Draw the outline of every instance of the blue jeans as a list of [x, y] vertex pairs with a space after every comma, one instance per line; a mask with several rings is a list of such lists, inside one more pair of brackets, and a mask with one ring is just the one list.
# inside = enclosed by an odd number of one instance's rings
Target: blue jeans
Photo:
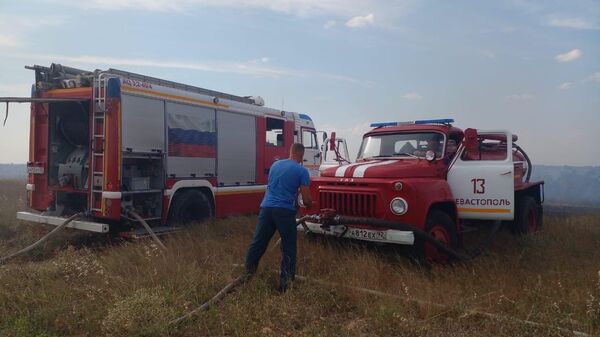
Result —
[[293, 280], [295, 276], [297, 244], [296, 215], [295, 211], [283, 208], [276, 208], [262, 207], [260, 211], [253, 239], [247, 252], [245, 265], [246, 271], [250, 275], [256, 272], [259, 262], [266, 250], [270, 241], [276, 229], [281, 237], [281, 246], [282, 254], [280, 276], [280, 289], [286, 289], [289, 280]]

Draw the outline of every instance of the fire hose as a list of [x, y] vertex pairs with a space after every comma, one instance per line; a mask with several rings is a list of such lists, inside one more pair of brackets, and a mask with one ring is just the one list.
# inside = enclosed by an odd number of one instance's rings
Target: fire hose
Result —
[[[72, 215], [54, 229], [32, 244], [18, 251], [8, 255], [4, 257], [0, 257], [0, 265], [4, 264], [4, 262], [8, 260], [16, 257], [26, 253], [34, 249], [65, 228], [71, 222], [79, 218], [85, 217], [90, 214], [87, 212], [80, 212]], [[166, 246], [162, 242], [156, 235], [147, 223], [136, 213], [130, 210], [127, 214], [135, 219], [142, 224], [151, 236], [163, 250], [167, 250]]]
[[34, 243], [16, 252], [1, 258], [0, 259], [0, 265], [4, 263], [5, 261], [23, 254], [28, 252], [40, 245], [47, 240], [52, 236], [59, 232], [63, 229], [71, 222], [79, 218], [87, 216], [87, 212], [81, 212], [73, 215], [68, 218], [62, 223], [47, 234]]
[[167, 251], [167, 248], [163, 243], [157, 236], [148, 224], [140, 215], [133, 211], [129, 210], [124, 214], [132, 217], [136, 220], [142, 224], [142, 225], [150, 235], [161, 248], [165, 251]]
[[[497, 221], [485, 240], [482, 241], [475, 251], [468, 255], [465, 255], [447, 246], [430, 235], [426, 232], [414, 226], [387, 220], [369, 218], [345, 216], [337, 215], [329, 210], [320, 215], [308, 215], [297, 219], [296, 224], [302, 226], [306, 233], [311, 232], [306, 223], [307, 220], [321, 223], [324, 228], [334, 225], [364, 224], [406, 231], [412, 231], [416, 237], [425, 241], [457, 260], [465, 260], [472, 259], [480, 255], [491, 242], [493, 238], [501, 226], [501, 222]], [[169, 325], [177, 325], [199, 313], [207, 310], [212, 306], [222, 300], [227, 294], [231, 292], [238, 286], [246, 281], [245, 277], [241, 276], [235, 279], [224, 287], [213, 297], [195, 309], [180, 317], [169, 322]], [[276, 244], [280, 243], [279, 239]]]

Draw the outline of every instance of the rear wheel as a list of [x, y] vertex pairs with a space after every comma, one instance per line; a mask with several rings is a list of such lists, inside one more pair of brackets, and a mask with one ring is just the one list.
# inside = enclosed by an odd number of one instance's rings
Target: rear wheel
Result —
[[536, 232], [540, 230], [542, 222], [541, 216], [541, 212], [538, 213], [537, 203], [533, 197], [525, 196], [518, 201], [515, 218], [511, 225], [511, 230], [513, 234], [518, 235], [534, 234]]
[[198, 190], [190, 189], [191, 190], [186, 190], [176, 193], [176, 194], [171, 204], [169, 212], [169, 222], [172, 224], [189, 224], [195, 222], [202, 222], [214, 216], [214, 212], [211, 200], [206, 194]]
[[[457, 249], [458, 245], [458, 236], [456, 230], [455, 224], [451, 217], [446, 213], [438, 210], [432, 210], [428, 215], [425, 227], [425, 231], [434, 238], [452, 249]], [[443, 264], [448, 262], [452, 259], [447, 253], [440, 250], [430, 243], [420, 240], [416, 244], [417, 252], [419, 256], [429, 263], [436, 264]]]

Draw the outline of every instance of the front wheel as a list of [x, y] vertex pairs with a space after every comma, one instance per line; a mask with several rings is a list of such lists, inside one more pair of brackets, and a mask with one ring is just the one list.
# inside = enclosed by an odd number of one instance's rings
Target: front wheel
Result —
[[[451, 217], [446, 213], [438, 210], [432, 210], [428, 215], [425, 226], [425, 231], [432, 237], [454, 250], [458, 248], [458, 236], [456, 230], [455, 224]], [[423, 240], [419, 240], [415, 243], [418, 256], [423, 259], [428, 263], [435, 264], [444, 264], [449, 262], [451, 258], [447, 253], [440, 250], [433, 245]]]

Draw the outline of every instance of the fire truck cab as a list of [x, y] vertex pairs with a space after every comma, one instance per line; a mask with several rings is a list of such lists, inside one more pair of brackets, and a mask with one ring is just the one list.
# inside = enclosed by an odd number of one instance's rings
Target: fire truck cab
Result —
[[[516, 234], [532, 233], [539, 229], [542, 223], [543, 181], [529, 182], [532, 166], [526, 153], [516, 143], [518, 137], [508, 131], [467, 129], [463, 130], [453, 126], [451, 119], [404, 122], [378, 123], [370, 125], [375, 128], [365, 134], [355, 163], [328, 168], [312, 179], [310, 188], [315, 208], [301, 208], [301, 215], [314, 215], [326, 211], [341, 215], [365, 218], [383, 219], [411, 225], [420, 229], [452, 248], [457, 248], [460, 242], [462, 225], [468, 222], [487, 223], [491, 221], [503, 221]], [[436, 248], [415, 239], [413, 232], [377, 227], [367, 224], [326, 226], [313, 222], [306, 222], [307, 228], [312, 232], [370, 241], [414, 245], [418, 253], [433, 261], [442, 257]]]
[[26, 67], [35, 71], [35, 81], [31, 97], [30, 143], [27, 186], [30, 208], [38, 212], [21, 211], [16, 216], [22, 220], [57, 225], [68, 215], [86, 210], [90, 216], [88, 220], [77, 220], [70, 223], [69, 227], [99, 232], [109, 232], [109, 225], [123, 229], [123, 223], [135, 223], [126, 214], [133, 210], [153, 226], [170, 223], [195, 221], [214, 216], [221, 217], [233, 214], [255, 213], [265, 192], [269, 169], [274, 161], [288, 157], [290, 144], [301, 141], [306, 147], [304, 164], [314, 174], [318, 174], [321, 157], [314, 124], [309, 115], [264, 107], [263, 98], [238, 96], [113, 69], [91, 72], [53, 64], [49, 67], [38, 66]]

